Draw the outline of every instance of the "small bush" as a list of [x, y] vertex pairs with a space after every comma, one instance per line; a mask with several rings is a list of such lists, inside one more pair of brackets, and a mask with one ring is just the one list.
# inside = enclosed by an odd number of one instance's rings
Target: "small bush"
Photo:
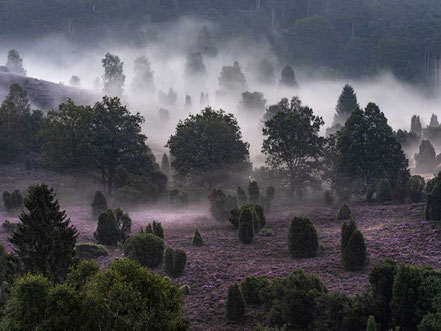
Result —
[[266, 237], [273, 236], [274, 234], [274, 232], [270, 229], [265, 228], [260, 231], [260, 235]]
[[14, 222], [11, 222], [7, 220], [6, 219], [2, 225], [4, 231], [8, 233], [16, 232], [14, 231], [17, 229], [18, 223]]
[[270, 283], [267, 277], [263, 276], [257, 277], [247, 277], [242, 281], [240, 285], [243, 296], [245, 301], [247, 305], [260, 305], [264, 303], [264, 294], [268, 291], [270, 287]]
[[131, 237], [125, 242], [123, 248], [124, 256], [134, 259], [144, 266], [151, 268], [157, 267], [162, 261], [164, 253], [164, 241], [160, 238], [152, 234], [142, 233]]
[[328, 190], [327, 189], [324, 193], [324, 197], [325, 205], [330, 206], [333, 204], [334, 199], [330, 191]]
[[238, 207], [234, 207], [234, 208], [230, 210], [230, 213], [228, 218], [230, 223], [233, 225], [234, 229], [238, 230], [240, 216], [241, 212]]
[[366, 263], [367, 256], [365, 242], [363, 234], [359, 230], [355, 230], [352, 234], [345, 248], [342, 253], [342, 259], [345, 270], [350, 271], [358, 271], [362, 270]]
[[192, 245], [196, 247], [202, 247], [204, 244], [202, 237], [198, 229], [196, 229], [192, 242]]
[[255, 217], [254, 215], [255, 213], [252, 207], [248, 206], [247, 206], [241, 210], [240, 218], [239, 219], [238, 232], [238, 236], [240, 241], [245, 244], [250, 244], [253, 242], [254, 234], [254, 221]]
[[130, 233], [131, 233], [132, 220], [131, 219], [127, 213], [124, 213], [122, 209], [119, 208], [114, 211], [115, 215], [116, 218], [120, 228], [120, 240], [124, 240], [128, 238]]
[[345, 203], [343, 203], [340, 208], [337, 215], [337, 220], [347, 220], [351, 219], [352, 215], [352, 213], [350, 207]]
[[229, 287], [228, 290], [226, 304], [226, 314], [228, 319], [232, 321], [240, 321], [244, 319], [245, 311], [245, 301], [243, 297], [242, 293], [237, 283]]
[[9, 212], [15, 210], [22, 209], [24, 200], [20, 190], [15, 190], [14, 192], [10, 193], [8, 191], [4, 191], [3, 194], [3, 199], [4, 205], [7, 211]]
[[243, 189], [239, 186], [237, 189], [237, 200], [240, 205], [244, 204], [248, 199], [247, 195], [244, 189]]
[[176, 278], [182, 275], [185, 268], [187, 258], [185, 250], [179, 249], [174, 250], [169, 247], [165, 250], [164, 257], [164, 269], [169, 276]]
[[380, 179], [382, 180], [379, 180], [376, 186], [376, 198], [378, 202], [383, 203], [387, 202], [392, 200], [392, 189], [389, 180], [385, 179]]
[[437, 184], [434, 188], [431, 193], [430, 192], [427, 196], [426, 215], [426, 220], [437, 220], [437, 221], [441, 220], [441, 184]]
[[102, 213], [106, 212], [108, 208], [107, 203], [107, 201], [104, 195], [101, 191], [97, 191], [94, 196], [94, 198], [91, 205], [93, 215], [96, 216], [100, 215]]
[[81, 259], [93, 259], [102, 256], [106, 256], [108, 255], [108, 251], [106, 247], [102, 245], [91, 243], [80, 243], [75, 245], [75, 252], [77, 256]]
[[319, 245], [318, 242], [318, 238], [316, 230], [314, 226], [308, 218], [302, 217], [295, 217], [291, 220], [288, 236], [288, 246], [290, 254], [292, 258], [304, 258], [315, 257], [317, 254]]
[[420, 176], [416, 175], [410, 178], [409, 183], [409, 189], [410, 197], [411, 201], [415, 203], [422, 202], [424, 197], [425, 183], [424, 178]]
[[174, 190], [169, 191], [169, 203], [173, 206], [180, 208], [184, 208], [188, 206], [189, 202], [189, 200], [188, 193], [177, 189], [172, 189]]
[[255, 181], [250, 181], [248, 187], [248, 194], [250, 202], [255, 203], [259, 203], [260, 201], [260, 190], [257, 182]]
[[109, 209], [107, 212], [101, 214], [98, 219], [98, 225], [96, 230], [94, 234], [95, 239], [101, 244], [113, 246], [116, 246], [121, 237], [120, 225], [117, 220], [113, 211]]
[[343, 252], [347, 245], [351, 236], [356, 229], [357, 231], [357, 226], [355, 222], [356, 221], [352, 219], [349, 223], [345, 222], [342, 224], [341, 231], [341, 248], [340, 246], [341, 252]]

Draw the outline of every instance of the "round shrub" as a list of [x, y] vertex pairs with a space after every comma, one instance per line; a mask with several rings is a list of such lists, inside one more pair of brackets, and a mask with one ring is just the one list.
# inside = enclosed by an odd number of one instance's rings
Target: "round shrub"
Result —
[[104, 212], [106, 212], [108, 208], [107, 203], [107, 201], [104, 195], [101, 191], [97, 191], [94, 196], [91, 206], [92, 210], [92, 214], [95, 216], [97, 216]]
[[240, 287], [245, 301], [247, 305], [260, 305], [264, 303], [263, 299], [264, 295], [270, 288], [270, 283], [267, 277], [263, 276], [256, 277], [248, 276], [241, 283]]
[[376, 186], [376, 198], [378, 202], [382, 203], [387, 202], [392, 200], [392, 189], [389, 180], [385, 179], [380, 179], [382, 180], [379, 180]]
[[347, 220], [351, 219], [352, 215], [352, 213], [350, 207], [345, 203], [343, 203], [340, 208], [337, 215], [337, 219], [340, 220]]
[[115, 215], [112, 210], [108, 210], [100, 215], [98, 221], [98, 225], [95, 233], [94, 234], [95, 239], [101, 244], [113, 246], [116, 246], [120, 239], [121, 235], [119, 224]]
[[75, 252], [77, 256], [81, 259], [93, 259], [102, 256], [106, 256], [108, 255], [108, 251], [106, 247], [105, 246], [93, 243], [80, 243], [75, 245]]
[[226, 314], [228, 319], [232, 321], [239, 321], [243, 320], [245, 313], [245, 301], [243, 297], [242, 293], [237, 283], [229, 287], [228, 290], [226, 304]]
[[164, 269], [168, 276], [169, 275], [173, 275], [174, 271], [174, 252], [172, 248], [171, 247], [167, 247], [164, 254]]
[[234, 229], [238, 230], [240, 216], [241, 212], [240, 212], [239, 208], [235, 207], [234, 208], [230, 210], [229, 218], [228, 218], [230, 223], [233, 225]]
[[253, 242], [254, 234], [254, 213], [255, 213], [252, 207], [248, 206], [244, 208], [243, 209], [240, 216], [238, 230], [238, 236], [240, 241], [245, 244], [250, 244]]
[[134, 259], [144, 266], [151, 268], [158, 266], [162, 261], [164, 253], [164, 243], [162, 239], [152, 234], [143, 233], [131, 237], [125, 242], [123, 248], [124, 252], [124, 256]]
[[316, 230], [314, 226], [308, 218], [302, 217], [295, 217], [291, 220], [288, 236], [288, 246], [290, 254], [292, 258], [303, 258], [316, 257], [319, 245], [318, 244], [318, 238]]
[[415, 203], [422, 202], [424, 197], [425, 183], [424, 178], [420, 176], [416, 175], [410, 178], [409, 183], [409, 189], [410, 197], [411, 201]]
[[192, 241], [192, 245], [196, 247], [202, 247], [204, 244], [202, 237], [197, 228], [196, 230]]
[[176, 249], [174, 252], [174, 264], [173, 277], [178, 277], [182, 275], [184, 271], [187, 259], [186, 253], [184, 250], [180, 249]]
[[362, 270], [366, 263], [366, 258], [367, 258], [365, 242], [363, 234], [359, 230], [355, 230], [351, 236], [344, 250], [343, 249], [342, 259], [345, 270], [350, 271], [358, 271]]

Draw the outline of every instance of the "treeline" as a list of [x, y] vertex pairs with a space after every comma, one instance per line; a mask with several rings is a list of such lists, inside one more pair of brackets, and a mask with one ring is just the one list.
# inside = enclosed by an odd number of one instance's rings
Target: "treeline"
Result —
[[[53, 32], [63, 32], [69, 40], [76, 40], [106, 37], [103, 27], [107, 27], [114, 38], [141, 43], [165, 38], [161, 27], [155, 23], [170, 21], [184, 15], [199, 17], [219, 23], [221, 28], [215, 35], [216, 43], [246, 34], [252, 41], [258, 35], [265, 35], [273, 45], [275, 53], [282, 56], [284, 60], [299, 65], [313, 65], [320, 74], [336, 75], [341, 74], [353, 76], [368, 75], [388, 68], [401, 79], [438, 84], [437, 76], [441, 47], [440, 26], [441, 4], [436, 0], [370, 1], [355, 0], [279, 0], [201, 1], [193, 0], [109, 1], [105, 0], [83, 1], [15, 1], [1, 0], [0, 5], [0, 29], [4, 35], [11, 34], [34, 37]], [[147, 30], [142, 28], [147, 23], [151, 25]], [[274, 28], [279, 33], [273, 34]]]

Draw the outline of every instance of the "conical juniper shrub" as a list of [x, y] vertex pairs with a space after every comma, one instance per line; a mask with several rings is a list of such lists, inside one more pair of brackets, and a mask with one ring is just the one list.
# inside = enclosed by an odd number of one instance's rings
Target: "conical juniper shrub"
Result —
[[254, 224], [255, 214], [254, 209], [250, 206], [246, 206], [246, 207], [242, 209], [239, 221], [238, 232], [238, 236], [240, 241], [245, 244], [250, 244], [253, 242], [254, 236]]
[[123, 246], [124, 256], [131, 258], [137, 261], [142, 265], [151, 268], [157, 267], [162, 261], [164, 253], [164, 241], [156, 235], [146, 233], [142, 233], [131, 237], [127, 239]]
[[164, 231], [161, 223], [156, 221], [153, 221], [152, 228], [154, 236], [155, 235], [162, 239], [164, 239]]
[[433, 189], [432, 192], [427, 195], [426, 217], [426, 220], [441, 220], [441, 184], [437, 184]]
[[226, 314], [228, 319], [232, 321], [240, 321], [244, 319], [245, 311], [245, 301], [243, 297], [242, 293], [237, 283], [229, 287], [228, 290], [226, 304]]
[[106, 212], [108, 208], [107, 203], [107, 201], [104, 195], [101, 191], [96, 191], [91, 206], [92, 210], [92, 214], [95, 216], [97, 216], [104, 212]]
[[202, 237], [198, 229], [196, 229], [192, 242], [192, 245], [196, 247], [202, 247], [204, 244]]
[[296, 258], [306, 258], [313, 257], [317, 256], [318, 246], [319, 248], [317, 232], [314, 226], [308, 218], [304, 217], [295, 217], [291, 220], [288, 236], [288, 246], [291, 257]]
[[352, 234], [344, 250], [342, 255], [343, 265], [346, 271], [361, 271], [366, 263], [366, 259], [367, 255], [365, 242], [363, 234], [359, 230], [355, 230]]
[[174, 252], [172, 248], [171, 247], [167, 247], [164, 254], [164, 269], [167, 274], [167, 275], [171, 276], [173, 274], [174, 266]]
[[179, 277], [183, 274], [185, 267], [187, 259], [187, 257], [186, 252], [182, 249], [175, 249], [174, 252], [174, 262], [173, 277]]
[[347, 220], [351, 219], [352, 213], [350, 207], [345, 203], [343, 203], [340, 208], [337, 215], [337, 219], [340, 220]]
[[357, 231], [357, 226], [355, 220], [353, 219], [348, 222], [344, 222], [342, 225], [341, 230], [341, 253], [343, 252], [347, 245], [351, 236], [356, 229]]

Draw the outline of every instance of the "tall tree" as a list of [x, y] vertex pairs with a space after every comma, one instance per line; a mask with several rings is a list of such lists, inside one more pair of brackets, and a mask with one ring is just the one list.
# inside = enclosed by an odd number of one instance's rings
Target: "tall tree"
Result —
[[123, 73], [123, 68], [124, 62], [122, 62], [118, 56], [107, 53], [104, 59], [102, 59], [102, 63], [105, 72], [103, 76], [104, 90], [105, 93], [113, 97], [116, 96], [120, 97], [123, 93], [123, 88], [125, 80], [125, 76]]
[[298, 85], [297, 81], [296, 80], [294, 71], [291, 65], [287, 64], [283, 69], [281, 73], [281, 77], [279, 83], [281, 86], [288, 87], [297, 87]]
[[24, 272], [41, 273], [58, 281], [63, 280], [73, 262], [74, 254], [74, 249], [77, 239], [77, 231], [70, 223], [65, 211], [60, 211], [60, 207], [53, 190], [48, 188], [47, 185], [35, 185], [29, 187], [24, 203], [25, 209], [20, 216], [20, 221], [10, 240], [14, 247], [14, 251]]
[[286, 171], [290, 182], [290, 188], [292, 193], [297, 192], [300, 198], [303, 196], [304, 189], [308, 185], [314, 186], [317, 182], [316, 175], [319, 164], [319, 160], [325, 140], [318, 135], [321, 127], [324, 123], [321, 117], [315, 116], [311, 108], [299, 104], [298, 99], [294, 97], [290, 102], [285, 98], [280, 101], [277, 107], [278, 111], [273, 117], [265, 122], [263, 130], [263, 136], [266, 137], [263, 142], [262, 151], [267, 156], [266, 163], [273, 168]]
[[249, 167], [249, 144], [242, 141], [242, 135], [236, 119], [232, 114], [227, 114], [221, 110], [217, 111], [207, 107], [198, 114], [194, 115], [190, 115], [187, 119], [178, 123], [175, 134], [170, 137], [167, 144], [174, 159], [171, 164], [178, 178], [204, 185], [210, 190], [225, 178], [226, 174], [239, 171]]
[[155, 88], [154, 81], [154, 73], [151, 68], [151, 64], [149, 60], [146, 56], [140, 56], [135, 59], [134, 66], [134, 77], [132, 82], [132, 86], [136, 91], [145, 92], [154, 92]]
[[239, 63], [236, 60], [232, 66], [223, 66], [221, 73], [219, 77], [219, 85], [221, 89], [221, 92], [229, 94], [238, 94], [243, 92], [247, 90], [247, 84], [245, 76], [242, 71]]
[[365, 110], [357, 109], [349, 118], [346, 122], [345, 127], [337, 133], [337, 148], [339, 155], [339, 170], [341, 174], [347, 177], [350, 182], [357, 180], [361, 180], [366, 185], [375, 185], [379, 179], [388, 179], [392, 186], [399, 184], [407, 183], [409, 177], [408, 162], [402, 150], [400, 143], [395, 139], [392, 128], [388, 124], [386, 118], [377, 105], [373, 103], [369, 103]]
[[26, 76], [26, 71], [23, 66], [23, 60], [20, 55], [18, 51], [14, 49], [13, 49], [8, 52], [8, 54], [6, 66], [9, 72], [12, 73], [19, 75]]
[[355, 110], [359, 108], [359, 106], [356, 95], [353, 88], [349, 85], [345, 85], [339, 97], [336, 108], [335, 107], [336, 112], [334, 116], [334, 120], [331, 128], [327, 129], [327, 134], [334, 134], [338, 131], [344, 126], [346, 121]]
[[410, 132], [414, 132], [415, 133], [419, 136], [421, 136], [422, 132], [422, 126], [420, 118], [418, 115], [413, 115], [411, 119], [411, 125]]

